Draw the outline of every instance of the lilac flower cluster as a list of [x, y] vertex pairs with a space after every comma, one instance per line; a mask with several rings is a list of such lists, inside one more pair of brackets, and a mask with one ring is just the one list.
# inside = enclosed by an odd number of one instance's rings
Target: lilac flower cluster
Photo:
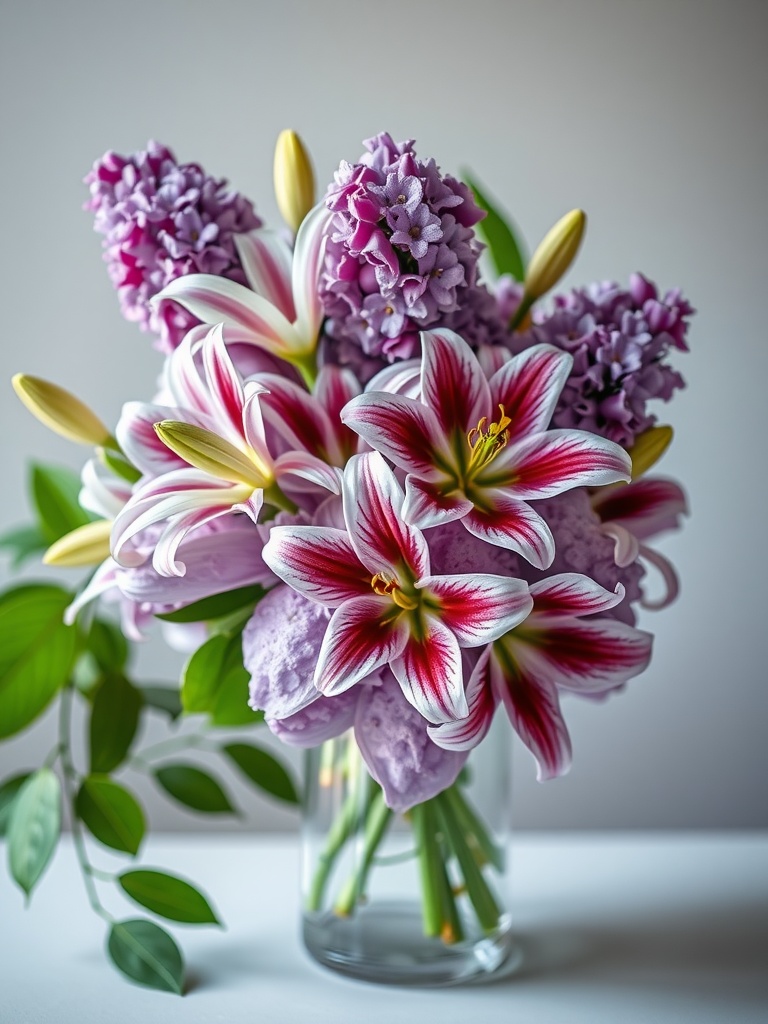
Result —
[[194, 272], [222, 276], [243, 284], [247, 283], [234, 244], [233, 236], [262, 226], [251, 202], [237, 192], [226, 189], [226, 179], [214, 179], [195, 163], [179, 164], [171, 150], [151, 140], [147, 149], [126, 157], [110, 151], [97, 161], [85, 180], [90, 189], [90, 198], [85, 207], [95, 213], [94, 229], [105, 236], [104, 248], [110, 276], [118, 292], [123, 316], [158, 336], [157, 347], [168, 354], [198, 320], [175, 303], [165, 302], [160, 310], [150, 308], [150, 300], [172, 280]]
[[589, 286], [555, 298], [552, 312], [534, 314], [532, 329], [515, 344], [516, 351], [544, 341], [568, 352], [574, 357], [573, 369], [560, 397], [553, 421], [558, 427], [586, 429], [629, 448], [637, 436], [656, 422], [656, 416], [648, 412], [647, 403], [653, 399], [669, 400], [675, 390], [684, 387], [683, 377], [664, 361], [672, 348], [687, 352], [688, 317], [695, 312], [678, 290], [669, 291], [661, 298], [655, 285], [639, 274], [632, 274], [628, 290], [609, 282]]
[[458, 331], [473, 345], [502, 342], [506, 331], [490, 294], [477, 280], [477, 264], [481, 247], [472, 228], [484, 215], [465, 183], [441, 174], [434, 160], [418, 161], [411, 140], [396, 144], [386, 132], [364, 142], [367, 152], [356, 164], [342, 163], [327, 194], [327, 204], [333, 215], [322, 284], [323, 301], [329, 318], [327, 329], [341, 361], [361, 365], [368, 356], [367, 376], [385, 363], [416, 354], [419, 330], [442, 325]]

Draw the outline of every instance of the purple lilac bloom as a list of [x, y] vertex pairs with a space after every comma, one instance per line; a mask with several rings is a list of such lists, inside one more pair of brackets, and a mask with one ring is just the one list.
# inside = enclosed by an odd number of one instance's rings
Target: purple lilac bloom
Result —
[[171, 352], [197, 320], [176, 303], [164, 302], [160, 311], [150, 308], [150, 300], [172, 280], [190, 273], [214, 274], [247, 284], [234, 244], [233, 236], [262, 226], [251, 202], [239, 193], [226, 189], [226, 179], [214, 179], [195, 163], [179, 164], [171, 150], [151, 140], [147, 149], [125, 157], [110, 151], [97, 161], [85, 180], [92, 195], [84, 207], [95, 213], [94, 229], [106, 236], [103, 244], [110, 277], [118, 291], [123, 316], [158, 336], [155, 344], [163, 353]]
[[419, 330], [441, 326], [457, 330], [472, 345], [503, 343], [507, 333], [491, 294], [477, 281], [477, 261], [482, 248], [472, 228], [484, 215], [465, 184], [440, 172], [434, 160], [417, 160], [412, 140], [397, 144], [384, 132], [364, 143], [368, 151], [356, 164], [342, 163], [325, 199], [333, 215], [324, 271], [323, 299], [328, 317], [325, 357], [353, 366], [364, 383], [385, 364], [417, 354]]
[[688, 318], [695, 312], [677, 289], [660, 297], [655, 285], [639, 274], [633, 274], [628, 290], [609, 282], [596, 284], [556, 297], [551, 311], [533, 313], [533, 327], [514, 343], [516, 352], [540, 342], [546, 342], [569, 352], [574, 358], [573, 370], [561, 394], [553, 419], [555, 427], [587, 429], [629, 448], [637, 436], [656, 422], [656, 416], [648, 411], [647, 404], [652, 399], [669, 400], [675, 390], [685, 386], [683, 378], [665, 361], [671, 349], [687, 351]]

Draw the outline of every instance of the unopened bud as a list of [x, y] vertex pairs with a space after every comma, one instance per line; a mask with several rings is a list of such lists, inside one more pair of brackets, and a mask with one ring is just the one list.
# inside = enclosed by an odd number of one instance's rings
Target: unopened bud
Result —
[[17, 396], [32, 414], [47, 427], [65, 438], [81, 444], [115, 448], [115, 442], [105, 425], [85, 404], [65, 389], [43, 379], [19, 373], [12, 378], [12, 383]]
[[524, 282], [526, 298], [534, 302], [553, 288], [566, 272], [575, 258], [583, 236], [586, 224], [586, 215], [581, 209], [574, 209], [558, 221], [550, 230], [536, 249], [527, 268]]
[[154, 424], [154, 428], [161, 441], [187, 463], [215, 477], [237, 484], [246, 484], [253, 488], [262, 488], [270, 481], [264, 479], [268, 474], [245, 454], [225, 439], [209, 430], [181, 421], [165, 420]]
[[281, 215], [295, 233], [315, 203], [315, 188], [314, 175], [310, 158], [299, 136], [293, 130], [285, 130], [280, 133], [277, 141], [274, 158], [274, 185], [277, 202]]
[[110, 556], [110, 537], [113, 521], [104, 519], [81, 526], [62, 537], [49, 547], [43, 557], [43, 562], [48, 565], [63, 567], [76, 567], [98, 565]]
[[673, 438], [673, 430], [671, 426], [653, 426], [637, 436], [634, 444], [629, 450], [629, 454], [632, 460], [632, 479], [635, 480], [647, 472], [661, 457], [669, 446]]

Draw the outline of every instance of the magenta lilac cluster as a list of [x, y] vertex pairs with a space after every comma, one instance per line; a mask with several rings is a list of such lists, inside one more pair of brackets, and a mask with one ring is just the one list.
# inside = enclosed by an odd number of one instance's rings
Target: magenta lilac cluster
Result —
[[262, 226], [251, 202], [238, 192], [227, 189], [227, 180], [212, 178], [197, 163], [178, 163], [171, 149], [150, 140], [147, 149], [124, 157], [110, 150], [97, 162], [85, 179], [91, 195], [85, 207], [95, 213], [94, 229], [104, 235], [105, 258], [125, 317], [158, 336], [157, 345], [164, 353], [173, 350], [191, 327], [200, 322], [174, 302], [163, 303], [160, 311], [152, 308], [149, 301], [171, 281], [190, 272], [222, 276], [243, 284], [247, 283], [234, 245], [234, 236]]
[[418, 354], [418, 331], [437, 325], [457, 330], [472, 344], [499, 343], [506, 333], [491, 295], [477, 280], [477, 263], [481, 247], [472, 228], [485, 214], [476, 204], [468, 185], [441, 173], [434, 160], [422, 161], [417, 158], [412, 140], [396, 143], [386, 132], [364, 142], [367, 152], [356, 164], [342, 163], [325, 198], [333, 216], [321, 288], [328, 321], [326, 328], [342, 361], [359, 364], [367, 358], [371, 367]]
[[695, 312], [677, 289], [660, 296], [655, 285], [640, 274], [632, 274], [627, 290], [612, 282], [594, 284], [555, 298], [553, 309], [545, 313], [534, 313], [534, 327], [515, 344], [515, 351], [542, 342], [557, 346], [573, 356], [573, 368], [558, 403], [553, 422], [558, 427], [576, 427], [597, 433], [627, 447], [633, 444], [637, 436], [656, 422], [656, 416], [648, 411], [647, 404], [652, 399], [669, 400], [675, 390], [684, 386], [683, 377], [665, 361], [671, 349], [687, 351], [688, 318]]

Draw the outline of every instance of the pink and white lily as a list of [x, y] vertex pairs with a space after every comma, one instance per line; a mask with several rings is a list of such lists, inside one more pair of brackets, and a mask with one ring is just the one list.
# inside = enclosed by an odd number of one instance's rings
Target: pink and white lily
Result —
[[234, 238], [250, 288], [220, 276], [190, 273], [173, 281], [153, 300], [157, 305], [169, 299], [180, 304], [204, 323], [213, 324], [222, 323], [235, 332], [234, 341], [247, 341], [295, 365], [310, 379], [314, 374], [315, 352], [324, 314], [320, 296], [319, 281], [325, 250], [329, 213], [323, 204], [319, 204], [305, 218], [298, 230], [293, 251], [282, 238], [265, 228]]
[[[296, 508], [277, 483], [285, 477], [301, 487], [309, 486], [338, 494], [340, 472], [306, 451], [285, 451], [274, 459], [267, 444], [259, 399], [267, 390], [255, 380], [243, 381], [226, 350], [220, 325], [211, 330], [195, 352], [184, 343], [170, 356], [175, 387], [187, 406], [180, 410], [162, 410], [155, 406], [131, 407], [119, 430], [124, 450], [139, 468], [153, 470], [165, 467], [165, 471], [140, 485], [115, 520], [112, 541], [112, 556], [123, 566], [141, 565], [146, 556], [136, 545], [136, 538], [150, 527], [162, 526], [152, 555], [155, 568], [162, 576], [183, 575], [186, 567], [175, 559], [176, 549], [189, 531], [222, 515], [243, 511], [256, 523], [264, 502], [289, 511]], [[151, 442], [150, 423], [163, 445]], [[160, 423], [151, 419], [160, 413]]]
[[638, 560], [647, 562], [659, 570], [664, 586], [664, 592], [660, 598], [653, 600], [643, 596], [640, 604], [647, 609], [658, 610], [667, 606], [675, 600], [679, 591], [679, 583], [676, 571], [670, 561], [658, 551], [642, 542], [660, 533], [680, 526], [680, 517], [688, 513], [686, 494], [678, 483], [665, 478], [642, 477], [628, 485], [606, 489], [592, 495], [592, 507], [601, 519], [603, 531], [615, 541], [614, 556], [617, 566], [626, 566]]
[[554, 558], [554, 542], [547, 524], [528, 503], [532, 499], [548, 498], [576, 486], [608, 484], [630, 479], [631, 464], [627, 453], [612, 441], [581, 430], [546, 429], [572, 364], [571, 356], [551, 346], [538, 345], [507, 361], [488, 381], [474, 353], [457, 334], [446, 330], [422, 333], [421, 401], [400, 393], [368, 392], [351, 401], [342, 412], [342, 420], [407, 474], [403, 515], [411, 525], [424, 529], [459, 519], [469, 532], [487, 542], [519, 552], [537, 568], [547, 568]]
[[468, 716], [462, 721], [429, 728], [431, 739], [446, 750], [467, 750], [477, 745], [486, 735], [498, 704], [502, 702], [516, 731], [537, 760], [539, 781], [566, 774], [571, 764], [571, 746], [568, 731], [560, 709], [560, 690], [591, 697], [615, 689], [645, 669], [651, 657], [652, 635], [609, 618], [583, 621], [582, 617], [605, 612], [623, 600], [624, 591], [620, 584], [613, 594], [585, 575], [566, 573], [550, 577], [529, 587], [534, 607], [526, 621], [484, 650], [467, 685]]
[[388, 663], [407, 700], [431, 723], [441, 723], [463, 718], [469, 713], [464, 691], [460, 648], [481, 646], [497, 639], [524, 620], [532, 605], [527, 586], [522, 580], [487, 574], [436, 576], [430, 574], [429, 550], [421, 530], [403, 522], [404, 493], [382, 456], [375, 452], [351, 457], [344, 472], [342, 492], [346, 531], [328, 527], [290, 526], [273, 528], [262, 556], [273, 572], [299, 593], [334, 610], [323, 641], [314, 678], [316, 688], [327, 697], [341, 693]]

